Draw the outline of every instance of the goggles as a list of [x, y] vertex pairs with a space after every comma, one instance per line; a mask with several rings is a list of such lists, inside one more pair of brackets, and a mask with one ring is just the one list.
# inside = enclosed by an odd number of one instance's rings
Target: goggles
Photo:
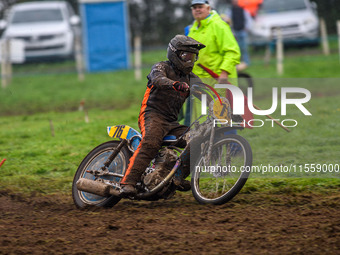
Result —
[[180, 51], [178, 55], [181, 60], [185, 62], [196, 62], [198, 59], [198, 55], [195, 53], [190, 52]]

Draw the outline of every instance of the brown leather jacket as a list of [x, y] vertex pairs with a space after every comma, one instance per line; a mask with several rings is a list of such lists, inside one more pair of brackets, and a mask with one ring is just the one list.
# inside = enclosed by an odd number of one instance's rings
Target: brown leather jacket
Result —
[[156, 64], [152, 67], [151, 71], [147, 77], [148, 81], [147, 88], [144, 96], [140, 113], [140, 117], [144, 114], [148, 115], [148, 113], [155, 113], [162, 116], [165, 120], [170, 122], [177, 121], [179, 113], [186, 99], [189, 95], [189, 92], [183, 92], [177, 91], [173, 88], [173, 84], [177, 81], [182, 82], [186, 82], [190, 87], [190, 82], [194, 79], [198, 81], [199, 79], [195, 74], [191, 73], [187, 75], [183, 74], [182, 72], [172, 65], [170, 61], [163, 61]]

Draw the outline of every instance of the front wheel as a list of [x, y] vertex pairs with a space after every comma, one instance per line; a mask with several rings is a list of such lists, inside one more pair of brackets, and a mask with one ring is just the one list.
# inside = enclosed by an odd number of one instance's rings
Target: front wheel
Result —
[[[103, 167], [104, 163], [112, 153], [115, 148], [119, 145], [120, 141], [109, 141], [98, 146], [91, 151], [83, 160], [79, 166], [75, 174], [72, 186], [72, 194], [75, 205], [79, 208], [84, 208], [88, 206], [109, 207], [113, 206], [119, 202], [121, 198], [113, 196], [108, 197], [104, 197], [96, 195], [86, 192], [78, 190], [76, 186], [77, 181], [81, 178], [85, 178], [87, 179], [94, 180], [95, 176], [86, 171], [93, 170], [99, 170]], [[107, 180], [114, 181], [119, 183], [124, 175], [126, 170], [128, 166], [129, 159], [131, 154], [125, 145], [120, 151], [108, 168], [109, 172], [115, 173], [121, 175], [121, 177], [105, 176], [99, 177]]]
[[212, 146], [210, 159], [204, 152], [197, 160], [192, 173], [191, 183], [193, 195], [198, 202], [204, 204], [224, 204], [233, 198], [242, 188], [246, 182], [249, 175], [252, 162], [252, 153], [251, 148], [246, 139], [238, 135], [225, 135], [223, 139], [217, 142]]

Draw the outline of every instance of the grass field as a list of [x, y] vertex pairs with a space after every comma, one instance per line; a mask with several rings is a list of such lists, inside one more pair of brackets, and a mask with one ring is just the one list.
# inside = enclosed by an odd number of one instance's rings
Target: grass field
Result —
[[[96, 145], [109, 140], [106, 131], [106, 126], [118, 124], [127, 124], [137, 129], [137, 119], [141, 100], [145, 89], [146, 77], [153, 62], [165, 59], [165, 51], [146, 52], [143, 56], [144, 65], [142, 81], [135, 81], [132, 70], [91, 74], [87, 74], [84, 82], [79, 82], [75, 73], [50, 74], [46, 75], [22, 74], [27, 70], [31, 72], [32, 66], [19, 66], [14, 69], [21, 74], [14, 77], [9, 87], [0, 91], [0, 161], [4, 158], [8, 159], [0, 169], [0, 189], [29, 192], [34, 191], [44, 193], [69, 192], [74, 172], [84, 156]], [[305, 116], [295, 106], [288, 107], [286, 119], [297, 119], [298, 125], [289, 134], [277, 126], [271, 127], [269, 122], [262, 128], [249, 129], [240, 132], [251, 144], [254, 156], [254, 165], [267, 164], [275, 165], [340, 164], [340, 139], [339, 135], [340, 123], [339, 119], [340, 109], [340, 63], [337, 55], [325, 56], [305, 53], [301, 51], [290, 51], [285, 60], [285, 74], [280, 78], [276, 73], [274, 60], [268, 65], [264, 64], [261, 55], [254, 56], [252, 66], [247, 70], [255, 79], [255, 103], [266, 110], [271, 104], [271, 87], [302, 87], [310, 90], [313, 98], [305, 106], [314, 116]], [[333, 173], [330, 178], [325, 178], [321, 175], [316, 178], [295, 178], [300, 175], [283, 175], [278, 178], [251, 178], [243, 191], [266, 190], [270, 192], [289, 192], [294, 191], [340, 189], [339, 173]], [[89, 123], [85, 122], [85, 112], [77, 110], [82, 99], [85, 103], [85, 109], [88, 113]], [[272, 116], [283, 120], [279, 108]], [[37, 69], [44, 70], [45, 66], [41, 64]], [[65, 63], [56, 64], [61, 69]]]

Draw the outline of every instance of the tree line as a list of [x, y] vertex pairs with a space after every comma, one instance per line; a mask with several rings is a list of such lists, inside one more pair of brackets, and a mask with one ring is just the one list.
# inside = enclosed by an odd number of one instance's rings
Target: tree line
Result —
[[[144, 46], [148, 45], [150, 46], [165, 45], [175, 34], [183, 34], [185, 26], [192, 24], [193, 20], [190, 8], [190, 0], [127, 0], [129, 16], [131, 39], [136, 35], [140, 35]], [[318, 4], [318, 12], [319, 16], [325, 19], [329, 33], [334, 34], [336, 33], [336, 21], [340, 19], [340, 0], [312, 0]], [[21, 2], [28, 2], [28, 0], [0, 0], [0, 17], [3, 18], [6, 9], [8, 9], [13, 4]], [[78, 4], [78, 0], [67, 0], [74, 8], [76, 12], [79, 12]], [[227, 4], [231, 0], [225, 0]]]

